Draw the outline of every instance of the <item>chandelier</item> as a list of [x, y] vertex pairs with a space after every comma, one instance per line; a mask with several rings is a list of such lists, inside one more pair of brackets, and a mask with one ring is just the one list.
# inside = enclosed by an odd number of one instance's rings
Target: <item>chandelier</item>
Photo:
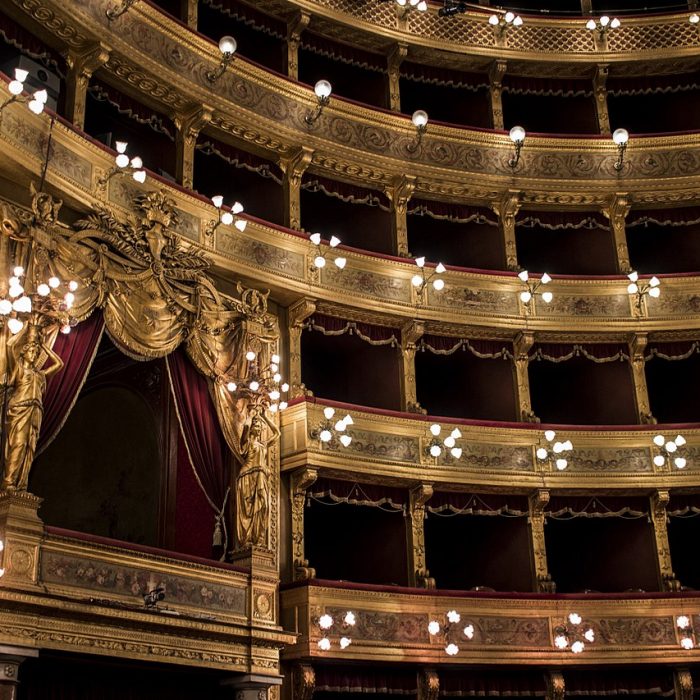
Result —
[[549, 291], [539, 292], [540, 287], [544, 285], [548, 285], [552, 279], [548, 273], [543, 273], [539, 279], [531, 279], [527, 270], [523, 270], [518, 274], [518, 278], [525, 284], [526, 289], [520, 292], [519, 297], [521, 302], [524, 304], [528, 311], [531, 310], [532, 301], [537, 295], [541, 296], [543, 301], [548, 304], [553, 300], [553, 294]]
[[568, 465], [568, 461], [566, 455], [574, 449], [571, 441], [567, 440], [563, 442], [556, 440], [556, 433], [552, 430], [545, 430], [544, 437], [547, 442], [546, 445], [538, 447], [536, 451], [537, 458], [540, 462], [553, 464], [557, 470], [562, 471], [566, 469]]
[[269, 363], [261, 364], [259, 354], [251, 350], [247, 350], [245, 358], [248, 363], [248, 367], [245, 378], [237, 380], [228, 379], [226, 386], [229, 391], [251, 399], [254, 404], [260, 405], [273, 413], [287, 408], [288, 404], [282, 395], [289, 391], [289, 384], [282, 381], [282, 377], [279, 371], [280, 356], [276, 354], [272, 355]]
[[[327, 261], [327, 254], [333, 249], [341, 244], [341, 240], [336, 236], [332, 236], [328, 243], [328, 250], [324, 253], [322, 246], [323, 240], [320, 233], [314, 233], [309, 236], [309, 239], [316, 248], [316, 253], [314, 257], [313, 264], [314, 268], [318, 269], [325, 268]], [[333, 261], [336, 266], [340, 269], [344, 269], [347, 263], [347, 259], [342, 256], [336, 256]]]
[[655, 276], [651, 277], [648, 282], [641, 281], [637, 272], [633, 271], [627, 275], [630, 282], [627, 288], [628, 294], [634, 298], [636, 308], [640, 313], [644, 298], [647, 296], [657, 299], [660, 295], [660, 280]]
[[593, 643], [595, 640], [595, 632], [591, 627], [583, 623], [582, 617], [577, 612], [573, 612], [568, 615], [566, 623], [555, 628], [554, 646], [560, 650], [570, 649], [571, 653], [578, 654], [584, 651], [586, 643]]
[[460, 430], [456, 427], [446, 436], [441, 441], [440, 436], [443, 428], [438, 424], [434, 424], [430, 426], [431, 439], [426, 449], [429, 454], [436, 459], [442, 455], [443, 451], [450, 453], [453, 458], [457, 459], [461, 458], [463, 452], [462, 448], [456, 446], [456, 440], [462, 437]]
[[217, 211], [217, 220], [212, 220], [206, 225], [205, 234], [208, 236], [213, 236], [220, 225], [229, 225], [233, 224], [238, 231], [244, 232], [247, 226], [247, 222], [245, 219], [237, 218], [238, 214], [243, 213], [244, 209], [243, 205], [239, 201], [234, 202], [229, 211], [223, 210], [223, 195], [216, 195], [210, 198]]
[[352, 441], [352, 437], [347, 431], [348, 426], [355, 424], [350, 414], [346, 414], [346, 416], [333, 422], [335, 415], [335, 409], [328, 406], [323, 409], [324, 418], [320, 423], [316, 429], [311, 432], [311, 437], [320, 441], [321, 445], [326, 444], [330, 444], [335, 440], [339, 441], [343, 447], [349, 447]]
[[417, 257], [415, 262], [420, 271], [412, 277], [411, 281], [412, 285], [416, 288], [418, 296], [421, 297], [427, 285], [431, 282], [433, 287], [436, 291], [444, 290], [445, 282], [439, 276], [446, 272], [446, 267], [440, 261], [428, 275], [425, 267], [426, 261], [425, 257]]
[[115, 158], [115, 164], [108, 172], [105, 176], [98, 181], [98, 185], [103, 186], [116, 175], [122, 175], [131, 174], [134, 180], [142, 184], [146, 181], [146, 172], [143, 168], [143, 161], [139, 156], [129, 157], [126, 153], [128, 142], [117, 141], [115, 144], [117, 154]]
[[672, 465], [679, 469], [684, 469], [687, 465], [687, 460], [684, 455], [686, 442], [685, 438], [679, 434], [672, 440], [666, 440], [663, 435], [659, 434], [653, 438], [653, 442], [658, 449], [658, 453], [654, 456], [653, 461], [657, 467], [662, 467], [667, 464]]
[[617, 29], [621, 23], [618, 18], [611, 18], [607, 15], [603, 15], [597, 20], [592, 18], [587, 21], [586, 28], [592, 31], [597, 31], [600, 38], [602, 39], [611, 29]]
[[489, 16], [488, 23], [498, 32], [499, 36], [503, 36], [511, 27], [520, 27], [523, 23], [522, 18], [511, 11], [508, 11], [502, 15], [493, 14]]
[[318, 624], [324, 635], [318, 642], [318, 647], [323, 651], [328, 651], [332, 648], [331, 629], [337, 638], [339, 636], [338, 642], [340, 649], [345, 649], [353, 642], [349, 635], [356, 623], [356, 615], [351, 611], [347, 611], [342, 617], [338, 616], [337, 618], [327, 612], [318, 618]]
[[15, 68], [15, 78], [8, 83], [8, 90], [11, 95], [0, 107], [0, 114], [9, 105], [16, 102], [26, 103], [31, 112], [36, 114], [40, 114], [44, 111], [46, 103], [48, 99], [48, 92], [44, 89], [34, 92], [32, 96], [23, 95], [24, 91], [24, 83], [29, 75], [27, 70]]
[[461, 615], [455, 610], [449, 610], [445, 616], [446, 622], [441, 623], [434, 619], [429, 622], [428, 629], [430, 636], [439, 639], [444, 645], [445, 652], [450, 656], [454, 656], [459, 653], [459, 647], [457, 643], [463, 639], [472, 640], [474, 636], [475, 630], [473, 624], [467, 624], [461, 628]]

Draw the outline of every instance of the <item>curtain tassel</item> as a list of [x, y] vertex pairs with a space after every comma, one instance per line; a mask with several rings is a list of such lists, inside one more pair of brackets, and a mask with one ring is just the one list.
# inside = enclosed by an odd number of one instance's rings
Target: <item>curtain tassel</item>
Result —
[[220, 547], [223, 543], [223, 539], [221, 525], [221, 521], [219, 516], [217, 516], [215, 521], [215, 525], [213, 535], [213, 547]]

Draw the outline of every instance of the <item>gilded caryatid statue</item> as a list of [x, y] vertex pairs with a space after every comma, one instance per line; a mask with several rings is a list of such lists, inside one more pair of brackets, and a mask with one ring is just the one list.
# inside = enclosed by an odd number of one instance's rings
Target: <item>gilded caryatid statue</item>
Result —
[[31, 323], [23, 333], [13, 337], [8, 344], [15, 356], [14, 368], [10, 377], [11, 392], [7, 401], [4, 428], [4, 471], [2, 485], [3, 490], [12, 491], [24, 491], [27, 487], [29, 474], [35, 453], [43, 415], [43, 402], [47, 378], [63, 368], [63, 361], [49, 346], [44, 339], [42, 328], [35, 323]]
[[237, 547], [242, 550], [251, 547], [267, 547], [270, 517], [271, 481], [271, 470], [269, 448], [279, 437], [280, 433], [277, 427], [267, 416], [264, 409], [254, 409], [249, 425], [242, 431], [240, 455], [242, 462], [236, 480], [236, 519]]

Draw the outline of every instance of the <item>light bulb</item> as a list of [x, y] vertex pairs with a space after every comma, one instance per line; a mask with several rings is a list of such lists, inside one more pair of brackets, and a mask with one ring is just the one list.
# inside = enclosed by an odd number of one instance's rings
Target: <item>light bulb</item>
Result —
[[327, 429], [323, 429], [320, 433], [319, 437], [320, 437], [321, 442], [328, 442], [332, 439], [332, 435], [331, 431]]
[[22, 296], [15, 300], [12, 306], [15, 311], [19, 313], [30, 313], [32, 309], [32, 305], [30, 297], [26, 296]]
[[513, 12], [509, 11], [507, 12], [506, 12], [504, 17], [505, 21], [509, 24], [513, 22], [515, 15]]
[[569, 614], [568, 619], [571, 624], [576, 625], [580, 624], [582, 622], [582, 618], [579, 613], [573, 612]]
[[619, 146], [627, 143], [629, 139], [629, 134], [627, 130], [623, 128], [619, 128], [614, 131], [612, 137], [614, 143]]
[[143, 163], [142, 159], [138, 156], [136, 156], [131, 159], [130, 163], [131, 167], [137, 170], [139, 170], [143, 167]]
[[564, 448], [562, 443], [558, 441], [556, 442], [555, 442], [552, 448], [554, 453], [558, 454], [562, 452]]
[[488, 21], [490, 25], [495, 26], [499, 24], [499, 19], [497, 15], [494, 14], [489, 17]]
[[638, 272], [634, 271], [627, 275], [629, 280], [633, 282], [637, 282], [638, 280]]
[[690, 625], [690, 618], [686, 615], [679, 615], [676, 619], [676, 624], [678, 628], [683, 629], [687, 629]]
[[543, 273], [540, 279], [541, 283], [547, 285], [545, 284], [549, 284], [552, 280], [551, 276], [547, 273]]
[[595, 640], [595, 633], [593, 629], [592, 628], [588, 628], [584, 633], [584, 637], [588, 642], [593, 643]]
[[674, 459], [674, 463], [675, 467], [679, 469], [683, 469], [687, 466], [687, 462], [686, 458], [682, 457], [677, 457], [675, 458]]
[[675, 444], [680, 447], [685, 445], [686, 444], [686, 440], [685, 439], [682, 435], [678, 434], [674, 440]]
[[430, 427], [430, 432], [433, 436], [438, 437], [441, 431], [441, 426], [438, 424], [432, 424]]
[[248, 222], [244, 219], [237, 219], [234, 224], [234, 226], [239, 232], [243, 232], [246, 230]]
[[433, 457], [439, 457], [442, 451], [440, 446], [438, 445], [432, 445], [430, 448], [430, 455]]
[[11, 285], [9, 288], [8, 293], [10, 297], [15, 298], [21, 296], [24, 292], [23, 287], [19, 285]]
[[550, 304], [553, 299], [553, 293], [548, 291], [546, 291], [542, 293], [542, 298], [545, 303]]
[[339, 437], [341, 443], [344, 447], [348, 447], [351, 443], [352, 442], [352, 438], [349, 434], [344, 434]]
[[346, 649], [351, 643], [351, 639], [347, 637], [342, 637], [339, 642], [341, 649]]
[[566, 469], [568, 465], [568, 461], [566, 459], [562, 458], [558, 458], [555, 462], [555, 467], [556, 465], [557, 470], [562, 471]]
[[269, 393], [269, 396], [272, 401], [276, 401], [280, 399], [281, 394], [278, 390], [274, 390]]
[[330, 239], [329, 243], [330, 247], [337, 247], [341, 242], [341, 241], [337, 236], [333, 235]]
[[8, 323], [8, 327], [12, 334], [16, 334], [20, 332], [25, 324], [21, 320], [14, 318], [10, 318], [7, 323]]
[[416, 6], [416, 9], [421, 12], [423, 12], [427, 11], [428, 7], [426, 0], [420, 0]]
[[692, 650], [694, 647], [694, 643], [691, 637], [687, 636], [687, 637], [682, 638], [680, 643], [682, 648], [685, 650]]
[[41, 101], [36, 99], [32, 99], [31, 101], [27, 103], [27, 107], [35, 114], [40, 114], [44, 111], [45, 103]]
[[232, 224], [234, 220], [234, 218], [233, 214], [229, 211], [225, 211], [221, 213], [221, 220], [222, 224], [228, 226]]
[[455, 610], [450, 610], [447, 614], [447, 618], [450, 623], [456, 623], [460, 622], [461, 618], [460, 614]]
[[314, 87], [314, 91], [316, 95], [320, 99], [325, 99], [331, 96], [332, 91], [332, 87], [331, 83], [327, 80], [319, 80]]
[[341, 419], [336, 422], [334, 427], [336, 431], [340, 432], [344, 432], [346, 428], [346, 426], [345, 422]]
[[556, 435], [555, 431], [553, 430], [545, 430], [544, 435], [545, 439], [549, 442], [551, 442], [555, 439]]
[[633, 283], [632, 283], [628, 285], [627, 289], [628, 293], [633, 295], [637, 293], [638, 292], [638, 288], [637, 284]]
[[661, 291], [659, 287], [651, 287], [648, 292], [650, 297], [657, 298], [661, 295], [660, 294]]
[[334, 262], [336, 266], [340, 269], [344, 269], [347, 263], [347, 259], [344, 257], [337, 257]]
[[462, 448], [457, 447], [453, 447], [450, 451], [451, 456], [456, 459], [460, 459], [463, 451]]
[[451, 448], [455, 446], [455, 439], [451, 436], [449, 436], [444, 439], [444, 444], [447, 448]]
[[676, 452], [678, 448], [677, 444], [673, 441], [669, 441], [665, 444], [665, 448], [667, 452], [672, 453]]
[[127, 155], [123, 153], [119, 153], [115, 158], [115, 162], [118, 168], [124, 168], [128, 166], [130, 161]]
[[422, 285], [423, 281], [422, 277], [420, 275], [416, 274], [411, 278], [411, 282], [414, 287], [419, 287]]
[[518, 273], [518, 277], [521, 281], [526, 282], [529, 280], [529, 274], [527, 270], [524, 270]]
[[319, 625], [321, 629], [329, 629], [333, 624], [333, 620], [332, 616], [328, 614], [323, 614], [319, 619]]
[[20, 95], [23, 91], [23, 83], [17, 80], [12, 80], [8, 85], [8, 89], [10, 93], [15, 96]]
[[521, 143], [524, 141], [526, 134], [525, 129], [521, 126], [515, 126], [510, 129], [509, 136], [513, 143]]
[[665, 441], [663, 435], [658, 434], [660, 435], [656, 435], [653, 439], [654, 444], [660, 447], [664, 445]]
[[445, 647], [445, 651], [448, 655], [452, 656], [456, 655], [459, 651], [459, 649], [456, 644], [452, 643], [450, 643]]
[[473, 624], [468, 624], [470, 625], [465, 626], [463, 630], [464, 635], [469, 639], [473, 639], [475, 630]]
[[129, 143], [120, 141], [116, 141], [115, 144], [115, 148], [118, 153], [121, 154], [125, 153], [126, 150]]
[[571, 650], [574, 654], [578, 654], [584, 651], [585, 646], [583, 642], [579, 640], [576, 640], [571, 646]]
[[412, 116], [412, 122], [417, 128], [421, 128], [426, 126], [428, 122], [428, 114], [423, 110], [416, 110]]
[[435, 268], [435, 272], [438, 274], [442, 274], [446, 272], [446, 268], [442, 262], [439, 262]]
[[235, 382], [228, 382], [226, 386], [228, 391], [233, 392], [235, 392], [237, 388], [237, 386]]
[[134, 172], [132, 178], [137, 182], [141, 184], [145, 182], [147, 175], [146, 171], [144, 170], [139, 170], [135, 172]]
[[272, 403], [269, 407], [269, 411], [273, 413], [276, 413], [278, 409], [278, 405], [276, 403]]
[[523, 22], [523, 21], [522, 17], [518, 16], [516, 16], [513, 21], [513, 26], [519, 27], [517, 26], [522, 26]]
[[653, 459], [654, 464], [658, 467], [660, 467], [664, 466], [665, 462], [665, 457], [662, 455], [656, 455]]
[[344, 418], [343, 419], [346, 425], [354, 425], [354, 422], [350, 414], [346, 414]]
[[555, 636], [554, 640], [554, 644], [556, 648], [562, 650], [568, 648], [568, 641], [565, 635], [560, 634]]
[[223, 199], [224, 199], [222, 195], [216, 195], [212, 197], [211, 198], [212, 204], [216, 207], [214, 208], [220, 209], [223, 205]]
[[282, 401], [281, 403], [280, 401], [279, 408], [281, 410], [283, 410], [287, 408], [288, 404], [286, 401]]
[[232, 54], [236, 52], [237, 48], [237, 42], [234, 37], [228, 35], [224, 35], [220, 40], [218, 45], [220, 50], [222, 54]]
[[620, 20], [617, 18], [613, 18], [610, 23], [610, 27], [613, 29], [615, 29], [619, 27], [620, 25]]
[[462, 436], [461, 431], [456, 427], [452, 430], [451, 435], [452, 438], [458, 439]]
[[539, 460], [543, 461], [547, 459], [548, 455], [548, 454], [547, 450], [543, 447], [539, 447], [536, 451], [536, 455]]
[[5, 315], [9, 314], [12, 310], [12, 303], [7, 299], [2, 299], [0, 302], [0, 315]]
[[36, 91], [33, 96], [35, 100], [43, 104], [47, 103], [48, 97], [48, 93], [46, 89], [41, 89], [43, 90]]
[[244, 208], [242, 204], [238, 201], [235, 201], [233, 205], [231, 206], [231, 210], [233, 213], [237, 215], [244, 212]]
[[425, 260], [426, 260], [424, 256], [415, 259], [416, 264], [419, 268], [423, 268], [425, 264]]
[[322, 238], [321, 234], [319, 233], [314, 233], [309, 236], [311, 242], [315, 245], [320, 245]]
[[428, 630], [430, 635], [435, 635], [439, 633], [440, 631], [440, 626], [439, 622], [435, 620], [431, 620], [428, 625]]
[[600, 21], [601, 26], [605, 27], [609, 24], [610, 20], [609, 16], [604, 15], [602, 16], [601, 16], [599, 21]]
[[344, 619], [345, 624], [349, 625], [350, 626], [354, 626], [356, 623], [356, 618], [355, 614], [351, 611], [348, 611], [345, 616]]
[[322, 651], [326, 651], [330, 650], [331, 646], [331, 643], [329, 639], [324, 637], [318, 641], [318, 646]]
[[254, 361], [256, 358], [256, 354], [254, 351], [250, 350], [246, 352], [246, 360], [250, 362]]
[[335, 409], [331, 407], [324, 407], [323, 412], [324, 416], [327, 420], [331, 420], [333, 417], [335, 413]]
[[434, 279], [432, 283], [433, 286], [436, 291], [440, 291], [444, 289], [445, 285], [445, 284], [444, 280], [440, 279]]
[[9, 278], [9, 285], [12, 286], [17, 287], [21, 286], [21, 283], [18, 274], [17, 276], [16, 274]]
[[78, 282], [74, 280], [70, 280], [68, 284], [68, 287], [71, 292], [75, 292], [78, 288]]
[[27, 80], [29, 73], [28, 71], [20, 68], [15, 68], [14, 73], [15, 79], [23, 84]]
[[692, 24], [698, 24], [700, 21], [700, 16], [696, 13], [694, 13], [689, 16], [689, 22]]
[[314, 258], [314, 266], [319, 269], [321, 269], [326, 266], [326, 261], [324, 257], [319, 255]]
[[254, 391], [255, 393], [260, 387], [259, 382], [258, 382], [254, 380], [250, 382], [249, 386], [250, 390]]
[[283, 383], [281, 387], [282, 392], [288, 392], [289, 390], [289, 384], [287, 383]]
[[524, 291], [520, 293], [520, 299], [523, 303], [527, 304], [531, 301], [532, 297], [532, 293], [528, 291]]

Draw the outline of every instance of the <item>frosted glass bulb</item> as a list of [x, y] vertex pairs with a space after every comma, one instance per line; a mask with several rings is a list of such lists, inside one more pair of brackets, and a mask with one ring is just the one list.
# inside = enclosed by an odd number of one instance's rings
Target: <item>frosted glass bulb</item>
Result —
[[131, 159], [130, 163], [131, 167], [137, 170], [139, 170], [143, 167], [143, 163], [142, 159], [138, 156], [136, 156]]
[[239, 202], [237, 201], [232, 205], [231, 210], [236, 215], [241, 213], [245, 210], [244, 209], [243, 205]]
[[227, 225], [227, 226], [232, 224], [234, 220], [234, 217], [232, 213], [228, 211], [226, 211], [221, 214], [221, 220], [222, 224]]
[[665, 444], [665, 448], [667, 452], [672, 453], [676, 452], [678, 448], [678, 447], [675, 442], [671, 441], [669, 441]]
[[27, 80], [29, 73], [28, 71], [20, 68], [15, 68], [14, 75], [16, 80], [23, 83]]
[[619, 128], [614, 131], [612, 137], [614, 143], [619, 146], [627, 143], [629, 139], [629, 134], [627, 130], [623, 128]]
[[333, 417], [335, 413], [335, 409], [331, 407], [325, 407], [323, 410], [324, 416], [327, 420], [331, 420]]
[[563, 446], [564, 450], [569, 451], [573, 450], [573, 445], [571, 441], [572, 440], [566, 440], [563, 444]]
[[548, 291], [546, 291], [542, 293], [542, 298], [545, 303], [550, 304], [553, 299], [553, 293]]
[[582, 622], [582, 618], [579, 613], [573, 612], [569, 614], [568, 619], [571, 624], [576, 625], [580, 624]]
[[439, 622], [435, 620], [431, 620], [428, 626], [428, 630], [430, 635], [435, 635], [439, 633], [440, 631], [440, 626]]
[[237, 388], [237, 386], [235, 382], [228, 382], [226, 386], [227, 386], [227, 390], [231, 392], [235, 392]]
[[558, 442], [555, 442], [552, 449], [555, 454], [558, 454], [562, 452], [564, 448], [563, 449], [563, 445], [561, 442], [557, 441]]
[[676, 619], [676, 624], [679, 629], [687, 629], [690, 625], [690, 620], [688, 616], [684, 615], [679, 615]]
[[14, 275], [13, 276], [9, 278], [9, 285], [14, 287], [18, 287], [22, 285], [21, 284], [19, 277], [20, 276]]
[[32, 305], [30, 297], [26, 296], [22, 296], [16, 299], [12, 305], [14, 310], [19, 313], [30, 313], [32, 309]]
[[254, 351], [250, 350], [246, 352], [246, 356], [245, 356], [247, 361], [251, 362], [256, 359], [256, 354]]
[[653, 298], [657, 298], [661, 295], [660, 294], [661, 291], [659, 287], [651, 287], [649, 290], [649, 296]]
[[237, 43], [234, 37], [228, 35], [224, 35], [220, 40], [218, 45], [220, 50], [222, 54], [229, 55], [235, 53], [237, 49]]
[[676, 457], [674, 460], [674, 464], [678, 469], [682, 469], [686, 467], [687, 463], [687, 462], [686, 458], [682, 457]]
[[421, 276], [416, 274], [412, 277], [411, 282], [414, 287], [419, 287], [423, 284], [423, 280]]
[[0, 315], [5, 315], [9, 314], [12, 310], [12, 303], [7, 299], [2, 299], [0, 302]]
[[426, 0], [420, 0], [416, 6], [416, 9], [421, 12], [423, 12], [427, 11], [428, 7]]
[[[24, 268], [21, 266], [15, 266], [13, 270], [13, 275], [18, 278], [24, 275]], [[19, 279], [18, 282], [19, 284]]]
[[517, 26], [522, 26], [523, 22], [523, 19], [519, 16], [514, 17], [513, 26], [519, 27]]
[[662, 455], [656, 455], [653, 460], [654, 464], [658, 467], [663, 467], [665, 463], [665, 457]]
[[557, 649], [566, 649], [568, 646], [568, 642], [567, 638], [563, 635], [560, 634], [554, 637], [554, 644]]
[[441, 430], [441, 426], [438, 424], [432, 424], [430, 427], [430, 431], [432, 435], [436, 437], [440, 434]]
[[700, 16], [696, 13], [694, 13], [689, 16], [689, 22], [692, 24], [696, 24], [700, 23]]
[[441, 449], [439, 445], [432, 445], [430, 448], [430, 452], [431, 456], [435, 457], [439, 457], [441, 453]]
[[633, 295], [637, 293], [638, 292], [638, 288], [637, 284], [633, 283], [632, 283], [628, 285], [627, 289], [628, 293]]
[[425, 257], [419, 257], [414, 260], [416, 264], [419, 268], [423, 268], [425, 264]]
[[339, 238], [337, 236], [333, 235], [330, 240], [329, 243], [330, 247], [337, 247], [341, 242]]
[[634, 271], [628, 274], [628, 279], [633, 282], [637, 282], [638, 280], [638, 272]]
[[132, 178], [137, 182], [141, 184], [145, 182], [147, 175], [146, 171], [144, 170], [139, 170], [135, 172], [134, 172]]
[[279, 391], [278, 390], [274, 390], [269, 393], [270, 400], [275, 401], [279, 400], [280, 396], [281, 396]]
[[470, 625], [465, 626], [463, 630], [464, 635], [469, 639], [473, 639], [475, 630], [473, 624], [468, 624]]
[[654, 276], [650, 279], [649, 283], [651, 287], [658, 287], [660, 284], [660, 280], [655, 276]]
[[352, 440], [351, 436], [347, 434], [344, 434], [340, 436], [340, 440], [341, 444], [345, 447], [347, 447], [351, 444]]
[[320, 233], [314, 233], [310, 235], [310, 241], [315, 245], [320, 245], [322, 238]]
[[282, 401], [279, 405], [280, 410], [283, 410], [287, 408], [288, 407], [288, 403], [286, 401]]
[[74, 280], [71, 280], [68, 285], [68, 287], [71, 292], [75, 292], [78, 288], [78, 282]]
[[452, 643], [451, 643], [446, 646], [445, 651], [448, 655], [452, 656], [456, 655], [459, 651], [459, 649], [456, 644]]
[[694, 647], [694, 643], [691, 637], [684, 637], [681, 641], [680, 643], [682, 648], [686, 650], [692, 650]]
[[11, 333], [15, 334], [19, 333], [22, 329], [24, 325], [22, 321], [18, 319], [14, 318], [10, 318], [8, 321], [8, 327]]
[[129, 164], [129, 157], [125, 154], [121, 153], [116, 156], [115, 161], [116, 165], [120, 168], [126, 168]]
[[497, 15], [494, 14], [489, 17], [488, 21], [490, 25], [495, 26], [499, 24], [499, 19]]
[[332, 435], [330, 430], [326, 429], [325, 429], [320, 432], [320, 440], [323, 442], [328, 442], [332, 439]]
[[542, 447], [541, 447], [537, 449], [536, 454], [538, 459], [542, 461], [547, 459], [548, 453], [546, 449]]
[[344, 269], [347, 263], [347, 261], [345, 257], [339, 257], [334, 260], [336, 266], [340, 269]]
[[33, 96], [35, 100], [43, 105], [47, 102], [48, 98], [48, 93], [46, 89], [41, 89], [43, 90], [36, 91]]
[[545, 439], [549, 442], [551, 442], [555, 439], [556, 435], [555, 431], [553, 430], [545, 430], [544, 435]]
[[531, 301], [532, 297], [532, 293], [528, 291], [524, 291], [520, 293], [520, 299], [523, 303], [527, 304]]
[[665, 440], [663, 436], [664, 435], [656, 435], [653, 439], [654, 444], [660, 447], [664, 445]]
[[574, 654], [578, 654], [584, 651], [585, 646], [583, 642], [579, 640], [576, 640], [571, 646], [571, 650]]
[[281, 380], [281, 374], [277, 373], [276, 372], [273, 376], [273, 381], [276, 381], [274, 382], [279, 383]]
[[446, 268], [442, 262], [439, 262], [434, 271], [438, 274], [442, 274], [446, 272]]
[[281, 387], [282, 391], [284, 392], [288, 392], [289, 390], [289, 384], [287, 383], [283, 383]]
[[445, 284], [444, 280], [440, 279], [437, 279], [432, 282], [433, 287], [436, 291], [440, 291], [444, 289]]
[[524, 141], [526, 134], [525, 129], [521, 126], [515, 126], [510, 129], [509, 136], [513, 143], [521, 143]]
[[13, 80], [8, 84], [8, 89], [11, 94], [15, 96], [20, 95], [23, 91], [23, 83], [17, 80]]
[[319, 255], [314, 258], [314, 266], [319, 269], [321, 269], [326, 266], [326, 261], [324, 257]]
[[551, 276], [547, 273], [543, 273], [540, 279], [541, 283], [547, 285], [545, 284], [549, 284], [552, 280]]
[[454, 428], [451, 433], [451, 436], [456, 439], [458, 439], [463, 436], [462, 435], [461, 432], [458, 428]]
[[326, 99], [331, 96], [332, 90], [332, 86], [330, 82], [326, 80], [319, 80], [314, 87], [314, 91], [316, 95], [320, 99]]
[[350, 626], [354, 626], [356, 623], [356, 618], [355, 614], [351, 611], [348, 611], [345, 616], [344, 619], [345, 624], [349, 625]]
[[416, 110], [412, 116], [412, 122], [417, 128], [421, 128], [426, 126], [428, 122], [428, 114], [423, 110]]
[[679, 436], [678, 434], [674, 440], [675, 444], [680, 447], [685, 445], [686, 444], [686, 440], [683, 436], [679, 434]]
[[33, 113], [38, 115], [42, 113], [44, 109], [45, 103], [40, 101], [36, 99], [34, 99], [28, 102], [27, 106]]
[[346, 414], [344, 418], [343, 419], [346, 425], [354, 425], [354, 422], [350, 414]]
[[595, 640], [595, 634], [594, 629], [590, 628], [585, 631], [584, 636], [584, 637], [588, 642], [593, 643]]
[[586, 27], [590, 30], [595, 30], [596, 28], [596, 24], [595, 20], [591, 19], [589, 19], [586, 24]]
[[341, 419], [336, 422], [334, 427], [336, 431], [340, 432], [344, 432], [346, 428], [346, 426], [345, 422]]
[[507, 23], [512, 23], [515, 17], [515, 16], [514, 12], [509, 11], [505, 14], [504, 18]]
[[620, 20], [617, 18], [613, 18], [610, 23], [610, 27], [613, 29], [615, 29], [619, 27], [620, 25]]
[[610, 20], [609, 16], [604, 15], [602, 16], [601, 16], [599, 21], [600, 21], [601, 26], [605, 27], [609, 24]]
[[322, 651], [326, 651], [330, 650], [331, 646], [331, 643], [329, 639], [324, 637], [318, 641], [318, 646]]
[[455, 446], [455, 440], [453, 437], [449, 436], [444, 439], [444, 444], [447, 448], [451, 448]]
[[9, 296], [13, 298], [21, 296], [24, 292], [24, 288], [18, 285], [11, 285], [8, 291]]
[[239, 232], [243, 232], [246, 230], [248, 222], [244, 219], [237, 219], [234, 224], [234, 226]]
[[450, 623], [456, 623], [460, 622], [461, 618], [460, 614], [455, 610], [452, 610], [447, 612], [447, 618]]
[[560, 459], [556, 459], [555, 464], [557, 470], [562, 471], [566, 469], [568, 465], [568, 461], [567, 460], [563, 458], [558, 458]]
[[116, 141], [115, 144], [115, 148], [118, 153], [122, 154], [126, 151], [128, 144], [127, 142], [120, 141]]
[[346, 649], [351, 643], [351, 639], [347, 637], [342, 637], [339, 642], [341, 649]]
[[260, 387], [259, 382], [255, 381], [251, 381], [249, 385], [250, 390], [255, 391], [253, 392], [258, 391], [259, 387]]
[[215, 208], [220, 209], [223, 205], [223, 199], [224, 199], [222, 195], [216, 195], [210, 198]]
[[319, 626], [323, 629], [329, 629], [333, 624], [333, 620], [332, 616], [328, 614], [323, 614], [319, 619]]
[[463, 451], [462, 448], [457, 447], [453, 447], [450, 452], [453, 458], [458, 459], [460, 459]]

